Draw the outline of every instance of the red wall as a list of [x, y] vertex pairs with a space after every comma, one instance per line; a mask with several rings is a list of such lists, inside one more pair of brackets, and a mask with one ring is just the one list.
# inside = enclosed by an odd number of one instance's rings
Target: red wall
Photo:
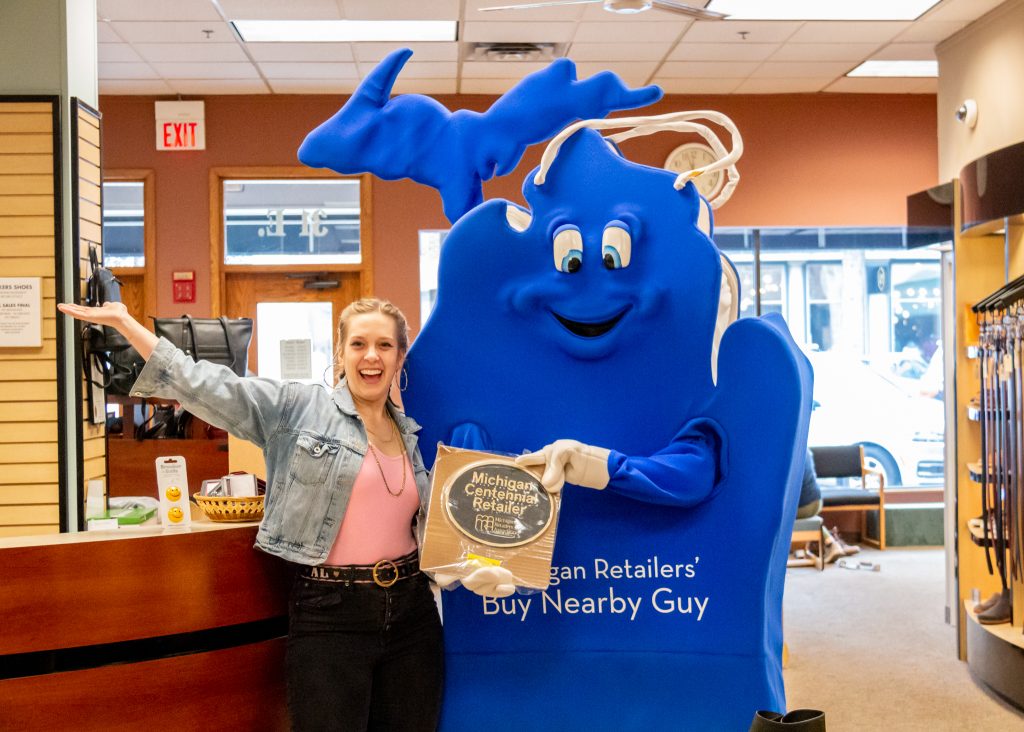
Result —
[[[744, 136], [745, 152], [738, 164], [742, 179], [731, 201], [716, 213], [718, 226], [905, 225], [905, 195], [938, 183], [936, 102], [933, 95], [860, 95], [820, 94], [692, 97], [672, 96], [643, 111], [654, 114], [691, 109], [713, 109], [731, 116]], [[170, 298], [170, 273], [176, 269], [196, 269], [198, 281], [194, 315], [209, 314], [209, 168], [233, 166], [296, 165], [295, 151], [307, 132], [336, 111], [344, 99], [326, 95], [268, 96], [215, 96], [206, 98], [207, 150], [203, 152], [156, 152], [153, 97], [101, 97], [100, 108], [103, 115], [103, 160], [105, 168], [146, 168], [155, 170], [156, 206], [158, 315], [179, 315]], [[406, 312], [411, 323], [418, 323], [418, 229], [448, 227], [437, 192], [407, 181], [374, 181], [373, 200], [376, 294], [392, 300]], [[622, 149], [631, 160], [660, 166], [669, 152], [687, 138], [674, 133], [663, 133], [626, 142]], [[485, 185], [485, 198], [503, 197], [522, 202], [519, 188], [524, 175], [539, 162], [542, 146], [533, 147], [513, 174]], [[437, 97], [449, 108], [485, 109], [494, 98], [477, 96], [449, 97]]]

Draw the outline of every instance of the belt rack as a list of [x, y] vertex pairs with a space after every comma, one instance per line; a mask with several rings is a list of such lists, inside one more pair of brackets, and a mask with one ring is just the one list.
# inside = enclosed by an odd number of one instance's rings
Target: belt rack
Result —
[[1024, 276], [1009, 283], [973, 306], [979, 329], [978, 351], [980, 383], [978, 418], [981, 425], [981, 452], [980, 469], [972, 470], [972, 477], [979, 478], [982, 494], [982, 516], [972, 532], [975, 542], [984, 547], [988, 572], [999, 577], [1003, 598], [1012, 603], [1012, 583], [1024, 581], [1024, 544], [1021, 537], [1021, 520], [1024, 515], [1024, 385]]

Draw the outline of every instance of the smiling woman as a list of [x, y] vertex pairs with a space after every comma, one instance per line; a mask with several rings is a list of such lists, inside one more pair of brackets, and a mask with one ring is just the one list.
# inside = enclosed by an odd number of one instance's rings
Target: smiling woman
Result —
[[[57, 306], [66, 315], [117, 329], [147, 362], [131, 394], [175, 399], [189, 412], [264, 450], [268, 478], [264, 517], [256, 536], [256, 547], [287, 562], [296, 578], [289, 604], [289, 637], [286, 663], [289, 710], [295, 730], [357, 728], [434, 730], [438, 719], [443, 665], [440, 621], [427, 578], [419, 569], [414, 529], [428, 498], [429, 484], [415, 434], [419, 428], [389, 397], [403, 363], [409, 340], [405, 315], [385, 300], [361, 299], [346, 307], [339, 320], [339, 360], [343, 376], [331, 392], [315, 384], [241, 377], [226, 367], [191, 359], [165, 339], [159, 339], [130, 316], [122, 303], [106, 303], [101, 307]], [[390, 697], [390, 688], [402, 688], [402, 705]]]

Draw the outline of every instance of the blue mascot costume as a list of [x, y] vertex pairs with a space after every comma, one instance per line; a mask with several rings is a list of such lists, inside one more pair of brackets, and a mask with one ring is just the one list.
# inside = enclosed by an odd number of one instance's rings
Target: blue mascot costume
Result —
[[[697, 221], [705, 205], [692, 184], [674, 188], [675, 174], [630, 162], [593, 129], [581, 129], [566, 138], [543, 177], [529, 176], [523, 187], [528, 210], [497, 199], [462, 210], [476, 199], [464, 189], [479, 186], [481, 168], [421, 171], [412, 163], [407, 174], [417, 180], [464, 176], [444, 204], [459, 215], [442, 249], [437, 306], [409, 353], [406, 410], [425, 426], [419, 441], [517, 453], [539, 451], [525, 460], [544, 466], [546, 484], [566, 478], [549, 589], [540, 593], [483, 598], [462, 588], [443, 594], [447, 673], [442, 730], [746, 730], [757, 709], [783, 710], [781, 607], [785, 567], [809, 420], [810, 369], [780, 317], [747, 318], [730, 325], [716, 348], [726, 261]], [[574, 118], [649, 103], [650, 90], [630, 91], [604, 77], [581, 111], [556, 110], [547, 129], [535, 121], [517, 139], [507, 120], [455, 138], [464, 161], [476, 135], [508, 134], [508, 156], [483, 168], [513, 169], [525, 145], [545, 139]], [[364, 145], [359, 162], [336, 165], [315, 151], [367, 121], [350, 122], [344, 109], [306, 138], [300, 158], [350, 173], [353, 165], [378, 172]], [[367, 79], [383, 114], [395, 75], [407, 56], [399, 52], [382, 63], [387, 78]], [[407, 135], [379, 140], [381, 159], [415, 155]], [[524, 118], [544, 118], [543, 97], [514, 96]]]

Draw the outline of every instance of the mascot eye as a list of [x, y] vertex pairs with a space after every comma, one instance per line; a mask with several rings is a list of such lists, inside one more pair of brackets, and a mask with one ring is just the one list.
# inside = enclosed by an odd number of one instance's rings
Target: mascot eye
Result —
[[609, 269], [616, 269], [628, 267], [631, 257], [631, 237], [626, 224], [618, 220], [608, 223], [604, 231], [602, 242], [602, 254], [605, 267]]
[[557, 270], [567, 273], [575, 273], [582, 267], [583, 243], [581, 232], [575, 225], [564, 225], [555, 230], [553, 251], [554, 257], [554, 263]]

